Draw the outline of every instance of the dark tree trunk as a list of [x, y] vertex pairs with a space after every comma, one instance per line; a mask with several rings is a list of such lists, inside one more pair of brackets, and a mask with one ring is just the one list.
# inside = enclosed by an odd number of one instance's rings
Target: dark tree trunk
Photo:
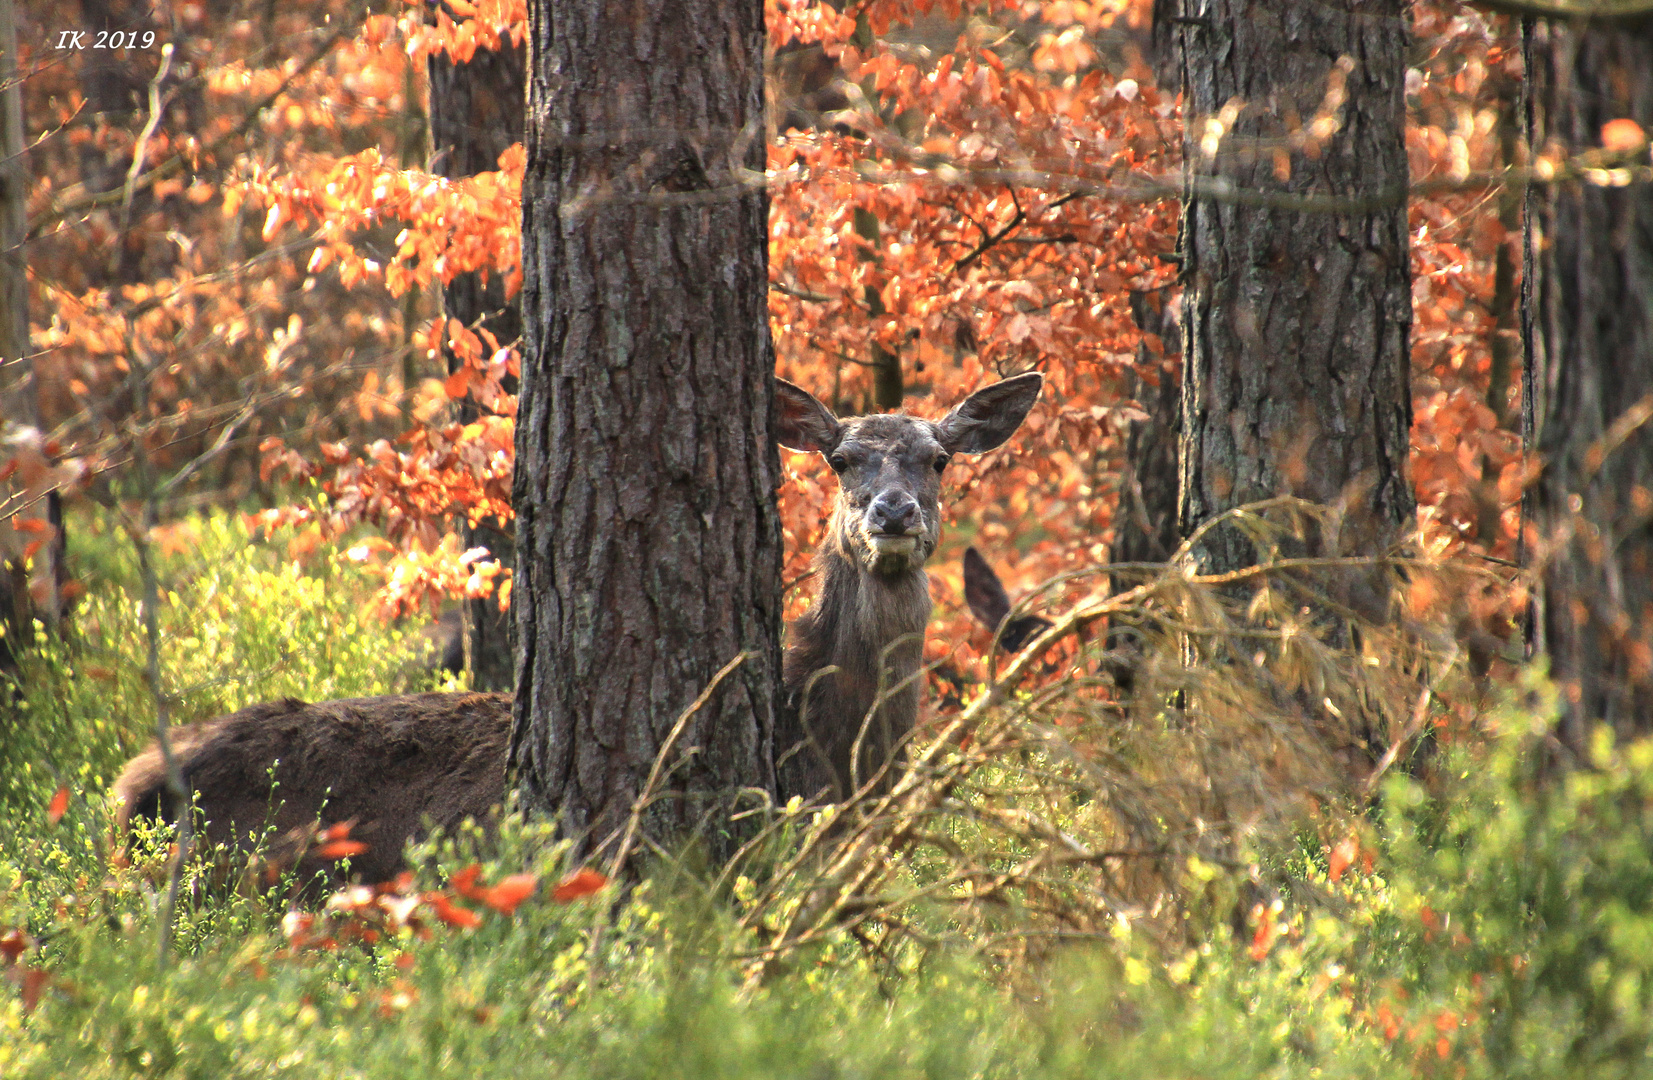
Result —
[[1119, 491], [1110, 556], [1112, 562], [1164, 562], [1177, 546], [1178, 447], [1180, 428], [1180, 330], [1168, 303], [1156, 307], [1156, 296], [1136, 292], [1131, 297], [1134, 320], [1143, 331], [1161, 337], [1163, 352], [1155, 353], [1144, 344], [1138, 350], [1133, 395], [1148, 417], [1130, 424], [1119, 476]]
[[566, 833], [598, 844], [624, 824], [675, 721], [734, 656], [750, 654], [687, 724], [642, 825], [655, 840], [670, 842], [705, 826], [714, 855], [728, 853], [733, 837], [723, 817], [740, 788], [774, 793], [773, 732], [780, 697], [781, 539], [774, 494], [780, 472], [773, 430], [774, 377], [767, 318], [767, 198], [762, 185], [764, 24], [760, 0], [686, 0], [616, 13], [598, 0], [532, 0], [530, 23], [523, 308], [526, 338], [516, 443], [517, 574], [515, 592], [518, 676], [511, 758], [527, 806], [560, 813]]
[[[1183, 228], [1185, 299], [1179, 528], [1183, 537], [1230, 507], [1283, 494], [1348, 507], [1339, 536], [1309, 545], [1325, 554], [1381, 554], [1412, 523], [1416, 504], [1406, 473], [1411, 412], [1408, 347], [1411, 307], [1406, 221], [1407, 161], [1403, 139], [1406, 6], [1401, 0], [1160, 0], [1156, 16], [1169, 26], [1184, 89], [1188, 190]], [[1238, 528], [1210, 532], [1199, 553], [1206, 571], [1228, 571], [1255, 563], [1257, 553]], [[1361, 580], [1336, 587], [1357, 608], [1381, 615], [1386, 595], [1379, 582]]]
[[[1591, 725], [1605, 720], [1620, 736], [1653, 732], [1653, 240], [1653, 187], [1644, 181], [1621, 187], [1571, 182], [1529, 191], [1523, 319], [1527, 340], [1523, 409], [1524, 440], [1544, 466], [1525, 498], [1526, 559], [1538, 572], [1528, 631], [1532, 651], [1547, 656], [1562, 693], [1561, 736], [1573, 748], [1583, 748]], [[1601, 145], [1601, 127], [1612, 119], [1628, 118], [1653, 131], [1653, 26], [1576, 27], [1539, 23], [1529, 35], [1530, 146], [1575, 155]], [[1636, 163], [1646, 166], [1646, 147], [1635, 153]]]
[[[457, 65], [444, 53], [433, 54], [429, 62], [430, 98], [429, 129], [433, 172], [458, 179], [497, 169], [500, 154], [523, 139], [525, 94], [523, 48], [499, 50], [478, 49], [469, 62]], [[462, 626], [465, 666], [471, 673], [474, 689], [504, 692], [513, 688], [513, 646], [510, 614], [501, 610], [496, 595], [464, 602]], [[504, 346], [521, 337], [521, 321], [517, 298], [506, 298], [503, 280], [496, 274], [483, 281], [480, 273], [460, 274], [442, 288], [443, 314], [467, 326], [485, 328]], [[515, 566], [513, 538], [492, 521], [464, 527], [466, 549], [483, 546], [506, 566]], [[477, 420], [479, 404], [469, 395], [457, 405], [461, 423]], [[446, 358], [450, 374], [462, 361], [449, 351]]]
[[[1144, 343], [1138, 347], [1131, 392], [1147, 416], [1130, 424], [1118, 473], [1118, 493], [1109, 558], [1112, 563], [1163, 563], [1177, 548], [1178, 462], [1180, 427], [1180, 330], [1173, 305], [1150, 293], [1132, 293], [1132, 315], [1139, 329], [1159, 336], [1164, 348], [1157, 354]], [[1107, 634], [1108, 672], [1121, 695], [1130, 695], [1136, 688], [1142, 655], [1139, 641], [1147, 626], [1114, 625]], [[1146, 579], [1143, 573], [1123, 572], [1115, 576], [1112, 586], [1116, 592], [1134, 587]]]

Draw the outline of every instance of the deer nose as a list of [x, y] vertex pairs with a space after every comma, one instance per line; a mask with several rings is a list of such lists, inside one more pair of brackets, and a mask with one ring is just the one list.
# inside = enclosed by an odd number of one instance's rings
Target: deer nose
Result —
[[920, 508], [915, 498], [904, 492], [884, 492], [873, 499], [868, 511], [868, 522], [874, 532], [901, 535], [916, 531], [920, 521]]

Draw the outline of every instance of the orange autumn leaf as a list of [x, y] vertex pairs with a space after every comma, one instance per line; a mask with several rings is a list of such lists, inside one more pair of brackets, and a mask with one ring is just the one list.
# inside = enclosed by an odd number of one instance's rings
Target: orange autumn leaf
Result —
[[454, 904], [444, 892], [431, 892], [426, 895], [427, 900], [435, 910], [437, 917], [448, 925], [464, 929], [473, 929], [480, 926], [482, 921], [479, 915], [473, 910]]
[[513, 914], [516, 908], [536, 891], [538, 883], [537, 876], [530, 874], [519, 874], [506, 877], [496, 885], [484, 891], [481, 901], [494, 910], [506, 915]]
[[459, 399], [466, 396], [468, 383], [466, 369], [461, 368], [451, 373], [444, 383], [444, 391], [450, 399]]
[[564, 903], [598, 892], [608, 884], [609, 880], [605, 875], [587, 868], [582, 868], [564, 878], [555, 888], [552, 895], [555, 902]]
[[1257, 920], [1257, 926], [1249, 951], [1250, 958], [1259, 962], [1265, 959], [1279, 933], [1274, 911], [1259, 904], [1254, 909], [1254, 915]]
[[365, 853], [370, 846], [360, 841], [346, 839], [330, 841], [319, 846], [314, 850], [318, 858], [334, 860]]
[[1602, 126], [1601, 139], [1604, 149], [1614, 153], [1627, 153], [1635, 151], [1646, 145], [1648, 140], [1645, 131], [1636, 121], [1626, 118], [1620, 118], [1609, 121]]
[[472, 900], [482, 900], [487, 890], [477, 885], [477, 880], [481, 871], [481, 865], [473, 863], [452, 875], [450, 879], [450, 887], [462, 897]]
[[1339, 842], [1331, 851], [1328, 858], [1329, 877], [1332, 882], [1337, 882], [1359, 854], [1358, 841], [1352, 836], [1348, 836]]
[[64, 816], [68, 808], [70, 794], [67, 786], [61, 786], [51, 799], [46, 814], [48, 823], [55, 826]]

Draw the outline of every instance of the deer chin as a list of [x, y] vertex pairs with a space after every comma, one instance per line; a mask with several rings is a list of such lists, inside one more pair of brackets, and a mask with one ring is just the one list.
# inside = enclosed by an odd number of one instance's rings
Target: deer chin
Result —
[[883, 574], [896, 574], [921, 570], [928, 554], [921, 536], [878, 533], [866, 533], [862, 535], [864, 559], [871, 570]]

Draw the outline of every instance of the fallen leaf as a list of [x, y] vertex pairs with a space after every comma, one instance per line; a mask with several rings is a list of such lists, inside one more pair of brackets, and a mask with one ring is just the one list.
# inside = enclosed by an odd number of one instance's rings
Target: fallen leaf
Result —
[[535, 893], [539, 879], [533, 874], [518, 874], [506, 877], [496, 885], [486, 890], [480, 900], [494, 910], [506, 915], [511, 915], [520, 904]]
[[47, 809], [47, 820], [50, 825], [55, 825], [59, 823], [67, 811], [70, 793], [67, 786], [61, 786], [52, 798]]
[[1328, 857], [1329, 877], [1332, 882], [1337, 882], [1359, 854], [1359, 844], [1353, 836], [1348, 836], [1338, 843], [1331, 851]]
[[481, 918], [477, 913], [469, 909], [453, 904], [446, 894], [441, 892], [431, 892], [426, 895], [427, 902], [431, 903], [441, 921], [456, 927], [473, 929], [481, 925]]
[[605, 887], [610, 881], [605, 875], [587, 868], [582, 868], [564, 878], [555, 888], [552, 895], [555, 902], [564, 903], [595, 893]]
[[476, 884], [481, 871], [480, 865], [474, 863], [451, 875], [450, 880], [450, 887], [461, 896], [467, 899], [476, 900], [481, 900], [486, 890]]

